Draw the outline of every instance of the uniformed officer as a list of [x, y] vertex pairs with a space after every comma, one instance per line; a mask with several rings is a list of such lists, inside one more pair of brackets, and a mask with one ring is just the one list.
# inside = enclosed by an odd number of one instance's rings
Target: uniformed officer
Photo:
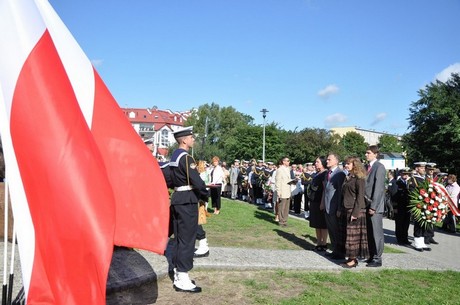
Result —
[[[422, 184], [425, 180], [426, 166], [426, 162], [418, 162], [414, 163], [415, 168], [415, 172], [411, 178], [409, 179], [408, 184], [409, 193], [411, 193]], [[426, 233], [425, 229], [418, 221], [414, 221], [414, 248], [418, 251], [431, 251], [431, 249], [426, 245], [424, 237]]]
[[174, 266], [174, 287], [176, 291], [193, 292], [201, 292], [201, 287], [196, 286], [190, 279], [188, 273], [193, 267], [193, 261], [198, 223], [198, 203], [199, 199], [207, 201], [209, 195], [204, 182], [201, 178], [196, 168], [197, 166], [192, 156], [188, 154], [188, 150], [193, 147], [195, 140], [193, 133], [193, 126], [178, 130], [173, 134], [179, 146], [173, 153], [169, 164], [172, 183], [174, 187], [174, 192], [171, 197], [171, 209], [173, 224], [175, 251], [173, 254], [172, 262]]
[[408, 231], [410, 224], [410, 211], [409, 207], [410, 199], [408, 185], [408, 181], [412, 172], [411, 172], [410, 168], [405, 168], [400, 171], [400, 175], [396, 181], [396, 193], [392, 197], [392, 201], [396, 202], [396, 208], [394, 209], [395, 227], [395, 234], [397, 239], [397, 243], [401, 245], [409, 245], [411, 244], [408, 239]]
[[[434, 230], [434, 226], [428, 226], [425, 231], [424, 240], [426, 245], [433, 244], [438, 244], [438, 242], [434, 240], [434, 236], [435, 234]], [[427, 162], [426, 165], [426, 179], [433, 183], [434, 179], [434, 171], [436, 170], [436, 166], [437, 164], [433, 162]]]

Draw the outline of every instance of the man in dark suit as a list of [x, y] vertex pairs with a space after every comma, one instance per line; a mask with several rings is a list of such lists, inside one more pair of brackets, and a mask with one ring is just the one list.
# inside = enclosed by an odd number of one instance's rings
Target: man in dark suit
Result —
[[326, 161], [328, 169], [326, 177], [325, 185], [323, 197], [323, 201], [320, 208], [325, 210], [325, 218], [332, 248], [332, 253], [327, 255], [334, 259], [343, 259], [345, 256], [345, 244], [343, 232], [340, 228], [337, 215], [337, 212], [342, 200], [342, 187], [346, 174], [338, 167], [339, 161], [339, 156], [331, 152], [328, 156]]
[[368, 162], [367, 171], [368, 169], [368, 175], [366, 180], [365, 195], [367, 210], [367, 225], [369, 252], [370, 256], [366, 266], [371, 267], [382, 267], [382, 257], [384, 246], [383, 217], [385, 202], [385, 183], [386, 171], [384, 165], [377, 160], [379, 149], [377, 145], [370, 145], [366, 151], [366, 158]]

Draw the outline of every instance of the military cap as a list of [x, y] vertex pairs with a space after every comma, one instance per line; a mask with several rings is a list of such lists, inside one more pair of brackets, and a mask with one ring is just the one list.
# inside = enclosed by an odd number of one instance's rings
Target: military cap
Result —
[[406, 167], [400, 170], [400, 175], [407, 174], [409, 175], [413, 173], [412, 172], [410, 168], [408, 167]]
[[238, 162], [239, 164], [240, 160], [236, 159], [235, 159], [234, 162]]
[[193, 126], [189, 126], [189, 127], [182, 128], [177, 130], [178, 131], [173, 132], [174, 137], [175, 139], [186, 136], [193, 135]]
[[266, 163], [269, 165], [273, 165], [273, 162], [270, 161]]
[[414, 165], [416, 167], [425, 167], [427, 163], [425, 162], [415, 162]]
[[427, 162], [426, 164], [426, 168], [429, 169], [435, 169], [436, 167], [436, 163], [431, 162]]
[[257, 163], [263, 163], [263, 160], [259, 160], [261, 159], [257, 160]]

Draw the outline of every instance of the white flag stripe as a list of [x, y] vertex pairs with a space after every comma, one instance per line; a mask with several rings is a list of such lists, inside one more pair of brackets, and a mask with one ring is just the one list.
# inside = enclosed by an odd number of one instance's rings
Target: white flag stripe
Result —
[[[24, 0], [8, 1], [0, 0], [0, 46], [8, 46], [7, 48], [3, 47], [0, 51], [0, 65], [4, 70], [0, 75], [0, 82], [2, 86], [5, 102], [7, 106], [6, 110], [9, 118], [11, 107], [12, 99], [17, 79], [24, 63], [29, 54], [45, 31], [46, 27], [36, 8], [28, 2]], [[26, 19], [27, 23], [18, 23]], [[17, 18], [20, 13], [23, 17]]]
[[35, 234], [28, 203], [25, 194], [24, 188], [20, 174], [16, 157], [14, 153], [11, 137], [4, 135], [10, 135], [9, 114], [6, 109], [2, 87], [0, 82], [0, 132], [3, 136], [2, 141], [5, 164], [8, 164], [7, 177], [10, 192], [11, 202], [15, 202], [12, 206], [15, 222], [22, 225], [16, 227], [16, 232], [18, 241], [18, 245], [21, 264], [21, 269], [24, 288], [26, 295], [28, 294], [30, 283], [34, 257], [35, 245]]
[[94, 96], [95, 86], [93, 66], [75, 39], [57, 14], [47, 0], [35, 0], [54, 43], [65, 68], [67, 73], [88, 126], [91, 128], [92, 118], [94, 106]]

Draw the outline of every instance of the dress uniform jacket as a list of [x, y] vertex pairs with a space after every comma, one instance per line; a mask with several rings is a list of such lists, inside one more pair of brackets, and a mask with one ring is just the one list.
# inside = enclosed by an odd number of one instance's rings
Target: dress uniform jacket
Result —
[[192, 203], [198, 203], [199, 199], [206, 201], [208, 200], [209, 194], [205, 184], [201, 178], [196, 168], [196, 163], [192, 156], [191, 157], [185, 149], [178, 149], [174, 151], [169, 164], [172, 184], [174, 187], [175, 191], [172, 195], [171, 200], [171, 205], [178, 205]]

